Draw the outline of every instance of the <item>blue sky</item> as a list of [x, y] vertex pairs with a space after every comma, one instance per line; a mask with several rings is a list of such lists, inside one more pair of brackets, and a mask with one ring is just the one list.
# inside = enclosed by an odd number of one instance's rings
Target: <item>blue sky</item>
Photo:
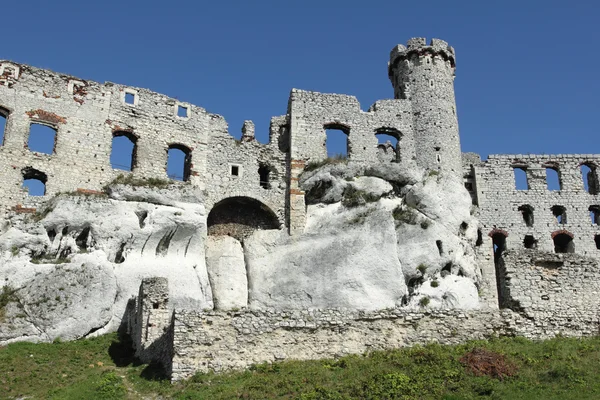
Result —
[[251, 119], [256, 123], [258, 140], [267, 141], [270, 116], [285, 114], [290, 88], [356, 95], [365, 111], [375, 100], [394, 96], [385, 70], [390, 48], [415, 36], [443, 38], [456, 48], [457, 56], [457, 75], [455, 83], [462, 149], [482, 154], [509, 153], [600, 153], [595, 141], [598, 134], [600, 44], [600, 1], [441, 1], [419, 2], [383, 1], [210, 1], [111, 1], [93, 2], [73, 1], [43, 2], [35, 0], [26, 2], [6, 2], [3, 6], [3, 41], [0, 57], [100, 82], [109, 81], [151, 89], [203, 107], [226, 118], [232, 134], [239, 136], [243, 120]]

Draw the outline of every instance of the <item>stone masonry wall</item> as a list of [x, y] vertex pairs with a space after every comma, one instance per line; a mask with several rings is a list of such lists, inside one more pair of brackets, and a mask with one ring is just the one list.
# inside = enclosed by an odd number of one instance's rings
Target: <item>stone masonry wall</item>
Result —
[[[600, 226], [590, 218], [589, 206], [600, 205], [600, 195], [591, 194], [584, 189], [584, 183], [580, 165], [586, 163], [592, 166], [600, 165], [600, 155], [573, 154], [575, 155], [490, 155], [485, 163], [472, 160], [465, 168], [467, 183], [471, 182], [471, 192], [479, 207], [478, 214], [483, 236], [495, 229], [507, 233], [506, 243], [507, 249], [523, 249], [525, 235], [531, 235], [537, 241], [536, 246], [539, 250], [554, 252], [553, 234], [564, 230], [573, 235], [574, 253], [595, 257], [600, 256], [600, 250], [596, 247], [595, 236], [600, 234]], [[560, 174], [561, 190], [548, 190], [546, 182], [546, 167], [555, 168]], [[528, 180], [528, 190], [517, 190], [515, 184], [514, 167], [525, 168]], [[533, 208], [533, 225], [528, 227], [519, 208], [526, 204]], [[566, 223], [559, 223], [550, 208], [557, 205], [566, 207]], [[597, 181], [596, 170], [592, 172]]]

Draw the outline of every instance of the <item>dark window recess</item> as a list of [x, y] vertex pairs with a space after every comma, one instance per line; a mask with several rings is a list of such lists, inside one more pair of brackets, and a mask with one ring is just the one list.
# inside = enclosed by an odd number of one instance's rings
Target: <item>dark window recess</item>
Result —
[[553, 238], [555, 253], [574, 253], [574, 247], [573, 238], [569, 235], [564, 233], [560, 233]]
[[483, 238], [481, 229], [478, 229], [477, 231], [477, 235], [476, 246], [481, 246], [483, 243]]
[[30, 129], [28, 141], [28, 147], [30, 151], [48, 154], [52, 154], [54, 152], [56, 137], [56, 129], [50, 126], [36, 123], [32, 123], [30, 126]]
[[529, 205], [523, 205], [518, 208], [519, 209], [517, 210], [521, 212], [524, 223], [525, 222], [526, 226], [531, 227], [534, 225], [534, 218], [533, 209], [534, 208]]
[[231, 175], [234, 176], [239, 176], [239, 166], [233, 165], [231, 167]]
[[528, 249], [533, 249], [537, 248], [537, 240], [531, 235], [526, 235], [524, 239], [524, 247]]
[[258, 168], [259, 180], [260, 186], [265, 189], [270, 189], [270, 170], [268, 166], [266, 165], [260, 165], [259, 170]]
[[594, 238], [595, 243], [596, 247], [596, 249], [600, 249], [600, 235], [595, 235]]
[[443, 254], [443, 245], [441, 240], [436, 240], [436, 245], [440, 256], [444, 255]]
[[567, 222], [566, 208], [563, 206], [556, 205], [550, 208], [554, 216], [559, 224], [566, 224]]
[[473, 184], [470, 182], [465, 182], [464, 185], [467, 190], [471, 192], [472, 190], [473, 192]]
[[596, 205], [593, 205], [589, 207], [589, 213], [592, 224], [598, 225], [600, 222], [600, 206]]

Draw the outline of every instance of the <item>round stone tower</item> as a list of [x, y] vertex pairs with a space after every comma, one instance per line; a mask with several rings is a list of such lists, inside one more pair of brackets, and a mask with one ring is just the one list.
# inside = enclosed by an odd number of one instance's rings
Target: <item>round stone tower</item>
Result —
[[425, 38], [413, 38], [408, 41], [407, 46], [398, 45], [391, 51], [388, 71], [394, 90], [395, 99], [405, 99], [411, 102], [413, 113], [413, 127], [417, 165], [430, 170], [438, 170], [445, 174], [462, 177], [461, 155], [454, 89], [455, 57], [454, 49], [443, 40], [433, 39], [427, 46]]

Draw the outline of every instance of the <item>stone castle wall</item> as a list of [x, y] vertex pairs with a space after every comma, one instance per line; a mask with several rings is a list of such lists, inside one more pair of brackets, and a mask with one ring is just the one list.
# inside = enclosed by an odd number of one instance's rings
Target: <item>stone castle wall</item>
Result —
[[[578, 336], [597, 335], [600, 327], [599, 310], [600, 300], [595, 294], [600, 288], [600, 270], [597, 260], [573, 254], [555, 254], [531, 250], [504, 253], [505, 277], [501, 282], [503, 303], [502, 309], [485, 308], [468, 311], [448, 309], [414, 309], [398, 308], [370, 312], [341, 309], [310, 309], [289, 311], [273, 310], [246, 310], [226, 312], [190, 310], [175, 310], [170, 321], [172, 330], [164, 332], [172, 341], [172, 359], [165, 365], [173, 380], [188, 378], [196, 372], [223, 371], [247, 368], [252, 364], [292, 359], [299, 360], [327, 358], [434, 342], [445, 344], [456, 344], [469, 340], [503, 336], [522, 336], [532, 339], [546, 339], [557, 335]], [[165, 358], [158, 352], [157, 357]]]

